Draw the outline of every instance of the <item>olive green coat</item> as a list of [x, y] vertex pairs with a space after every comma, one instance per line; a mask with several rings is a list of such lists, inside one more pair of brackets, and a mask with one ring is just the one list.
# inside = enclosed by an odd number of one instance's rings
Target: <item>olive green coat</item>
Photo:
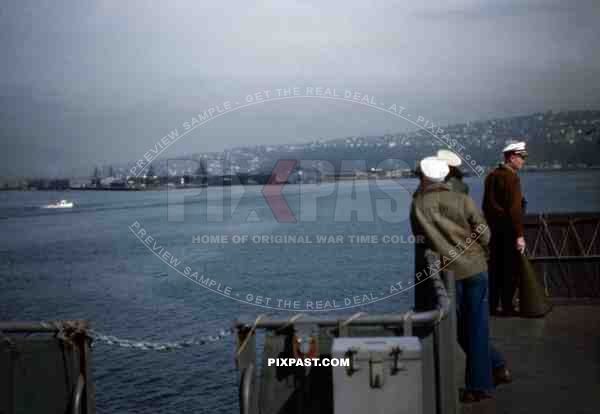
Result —
[[411, 226], [414, 234], [424, 236], [427, 247], [440, 254], [441, 266], [454, 272], [456, 280], [466, 278], [487, 270], [488, 245], [490, 238], [490, 231], [483, 215], [470, 197], [460, 192], [452, 191], [447, 184], [428, 184], [414, 195], [411, 210]]

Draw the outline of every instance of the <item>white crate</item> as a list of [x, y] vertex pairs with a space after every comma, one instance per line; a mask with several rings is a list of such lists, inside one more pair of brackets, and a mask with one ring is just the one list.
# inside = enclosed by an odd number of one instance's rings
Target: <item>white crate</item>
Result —
[[334, 339], [332, 350], [332, 358], [352, 358], [352, 368], [339, 366], [333, 368], [334, 414], [364, 413], [371, 414], [422, 414], [422, 365], [420, 340], [416, 337], [368, 337], [360, 338], [344, 337]]

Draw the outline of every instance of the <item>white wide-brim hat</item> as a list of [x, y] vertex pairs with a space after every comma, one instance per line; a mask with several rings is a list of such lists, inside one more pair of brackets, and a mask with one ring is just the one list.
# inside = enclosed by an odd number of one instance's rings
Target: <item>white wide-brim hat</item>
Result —
[[454, 152], [449, 150], [443, 149], [442, 149], [437, 152], [437, 158], [443, 160], [447, 162], [448, 166], [453, 167], [457, 167], [461, 165], [462, 161], [460, 157]]
[[520, 141], [522, 142], [513, 142], [508, 144], [502, 151], [504, 153], [515, 153], [521, 155], [527, 155], [526, 144], [527, 143]]
[[446, 161], [436, 157], [427, 157], [420, 161], [420, 169], [424, 177], [434, 182], [443, 182], [449, 172], [449, 167]]

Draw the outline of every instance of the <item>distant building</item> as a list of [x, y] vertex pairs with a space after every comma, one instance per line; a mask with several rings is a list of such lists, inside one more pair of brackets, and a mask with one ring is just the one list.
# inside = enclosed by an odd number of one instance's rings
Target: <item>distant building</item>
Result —
[[27, 187], [27, 180], [21, 178], [7, 177], [0, 177], [0, 190], [5, 190], [26, 189]]
[[109, 187], [117, 179], [114, 177], [105, 177], [100, 180], [100, 185], [104, 187]]
[[87, 178], [72, 178], [74, 179], [70, 179], [69, 186], [72, 189], [76, 189], [89, 188], [93, 187], [92, 184], [92, 180]]

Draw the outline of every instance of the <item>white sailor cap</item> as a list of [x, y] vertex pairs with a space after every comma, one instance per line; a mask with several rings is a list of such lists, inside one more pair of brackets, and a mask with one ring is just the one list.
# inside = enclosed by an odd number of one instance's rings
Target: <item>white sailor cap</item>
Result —
[[444, 160], [440, 159], [436, 157], [427, 157], [420, 161], [420, 169], [423, 175], [424, 176], [431, 181], [436, 182], [442, 182], [449, 173], [449, 168], [448, 163]]
[[447, 162], [448, 166], [453, 167], [457, 167], [461, 165], [462, 161], [460, 157], [454, 152], [449, 150], [443, 149], [442, 149], [437, 152], [437, 158], [438, 158]]
[[527, 143], [520, 141], [522, 142], [512, 142], [507, 145], [502, 151], [504, 153], [515, 153], [521, 155], [527, 155], [526, 144]]

